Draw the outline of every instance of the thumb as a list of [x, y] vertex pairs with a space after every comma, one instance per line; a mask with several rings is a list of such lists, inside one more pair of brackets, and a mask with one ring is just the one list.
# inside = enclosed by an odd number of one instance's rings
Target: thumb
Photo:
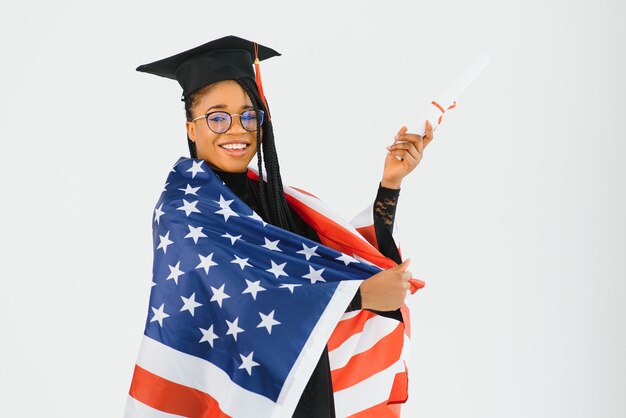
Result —
[[406, 271], [410, 263], [410, 258], [407, 258], [401, 263], [396, 266], [393, 267], [393, 269], [400, 271]]

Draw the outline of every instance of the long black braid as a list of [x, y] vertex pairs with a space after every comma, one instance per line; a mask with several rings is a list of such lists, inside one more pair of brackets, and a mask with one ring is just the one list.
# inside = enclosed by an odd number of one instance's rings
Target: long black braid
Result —
[[[284, 196], [283, 186], [273, 132], [273, 128], [268, 116], [269, 111], [261, 99], [255, 82], [247, 77], [241, 77], [235, 80], [239, 83], [250, 98], [255, 111], [262, 110], [265, 114], [263, 125], [263, 136], [261, 140], [261, 127], [257, 118], [257, 162], [259, 173], [259, 189], [262, 209], [269, 219], [271, 223], [291, 232], [296, 232], [296, 227], [287, 202]], [[204, 88], [185, 96], [184, 100], [187, 120], [192, 120], [191, 110], [197, 95], [203, 94]], [[188, 144], [191, 158], [198, 158], [195, 143], [188, 138]], [[263, 179], [263, 166], [267, 174], [267, 195]]]

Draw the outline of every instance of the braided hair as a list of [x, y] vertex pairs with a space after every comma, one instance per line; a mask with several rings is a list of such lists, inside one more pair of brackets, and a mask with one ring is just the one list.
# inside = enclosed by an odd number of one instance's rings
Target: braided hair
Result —
[[[242, 87], [249, 97], [256, 112], [262, 110], [266, 116], [260, 126], [258, 117], [256, 134], [257, 138], [257, 162], [259, 173], [259, 189], [262, 209], [271, 223], [291, 232], [296, 232], [296, 227], [287, 202], [285, 198], [273, 133], [273, 128], [268, 116], [269, 112], [260, 96], [255, 81], [247, 77], [241, 77], [235, 80]], [[188, 121], [192, 120], [191, 110], [198, 100], [212, 85], [208, 85], [189, 94], [184, 97], [186, 117]], [[197, 158], [196, 144], [187, 137], [191, 158]], [[263, 180], [263, 167], [265, 167], [267, 179], [267, 185]], [[261, 127], [263, 128], [263, 138], [261, 138]], [[268, 190], [265, 190], [266, 185]]]

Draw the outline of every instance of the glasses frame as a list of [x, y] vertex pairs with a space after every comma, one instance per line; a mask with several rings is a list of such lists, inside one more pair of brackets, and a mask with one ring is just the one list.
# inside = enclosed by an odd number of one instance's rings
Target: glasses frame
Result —
[[[255, 125], [255, 129], [251, 131], [246, 128], [241, 120], [241, 116], [247, 112], [253, 111], [258, 114], [260, 113], [261, 117], [261, 126], [264, 119], [264, 111], [259, 109], [260, 110], [253, 109], [249, 109], [240, 114], [231, 114], [228, 112], [220, 110], [213, 111], [197, 117], [192, 119], [192, 123], [200, 119], [204, 118], [206, 122], [208, 128], [213, 132], [217, 134], [223, 134], [227, 132], [232, 127], [233, 117], [238, 116], [242, 128], [248, 132], [257, 132], [256, 123]], [[222, 132], [217, 132], [211, 128], [208, 120], [211, 115], [216, 113], [226, 113], [229, 117], [229, 124], [226, 130]]]

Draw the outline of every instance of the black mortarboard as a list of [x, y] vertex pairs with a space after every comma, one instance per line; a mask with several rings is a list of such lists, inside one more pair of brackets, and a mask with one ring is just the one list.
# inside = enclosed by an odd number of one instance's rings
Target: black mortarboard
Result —
[[[258, 61], [280, 55], [277, 51], [248, 40], [234, 36], [228, 36], [211, 41], [170, 57], [137, 67], [137, 71], [149, 73], [168, 78], [177, 80], [183, 89], [183, 97], [196, 90], [207, 85], [218, 81], [236, 79], [243, 76], [249, 77], [256, 81], [261, 96], [265, 101], [261, 82]], [[256, 76], [252, 66], [256, 65]]]

